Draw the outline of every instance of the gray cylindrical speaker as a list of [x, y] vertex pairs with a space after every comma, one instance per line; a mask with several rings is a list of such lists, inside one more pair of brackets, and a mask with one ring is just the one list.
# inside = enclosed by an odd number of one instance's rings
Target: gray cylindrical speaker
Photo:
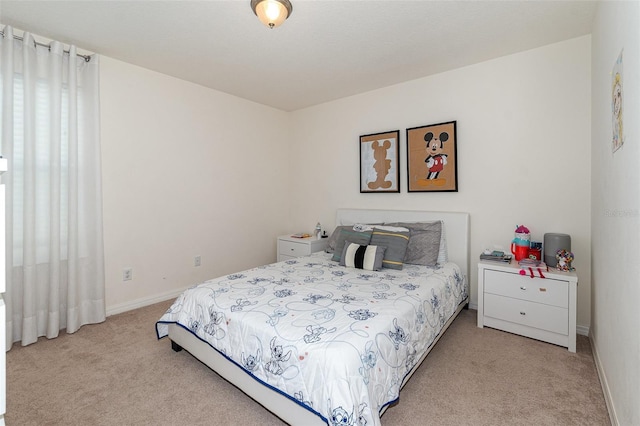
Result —
[[571, 238], [568, 234], [556, 233], [545, 233], [544, 236], [544, 261], [547, 265], [554, 268], [557, 264], [556, 254], [558, 250], [563, 249], [571, 252]]

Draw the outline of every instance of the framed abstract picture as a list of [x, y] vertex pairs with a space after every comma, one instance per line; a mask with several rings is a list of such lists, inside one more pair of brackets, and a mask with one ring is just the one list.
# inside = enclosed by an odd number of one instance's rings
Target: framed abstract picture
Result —
[[614, 65], [612, 73], [612, 97], [611, 101], [612, 111], [612, 127], [613, 131], [612, 142], [612, 152], [616, 152], [624, 144], [623, 119], [623, 52], [621, 51]]
[[378, 192], [387, 193], [400, 193], [399, 165], [399, 130], [360, 136], [360, 193]]
[[457, 144], [456, 121], [435, 124], [412, 128], [406, 130], [407, 148], [407, 162], [408, 192], [458, 192], [457, 171]]

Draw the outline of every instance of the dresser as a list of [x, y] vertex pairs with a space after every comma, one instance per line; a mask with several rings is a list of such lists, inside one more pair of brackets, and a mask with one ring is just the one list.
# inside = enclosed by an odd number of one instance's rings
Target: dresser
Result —
[[278, 262], [298, 257], [310, 255], [312, 253], [325, 250], [328, 242], [328, 238], [317, 239], [316, 237], [300, 238], [291, 237], [290, 235], [279, 236], [277, 240], [277, 260]]
[[482, 260], [478, 264], [478, 305], [477, 324], [479, 328], [490, 327], [566, 347], [571, 352], [576, 352], [576, 315], [578, 278], [576, 272], [562, 272], [551, 268], [542, 271], [543, 279], [534, 267], [534, 278], [527, 267], [525, 276], [519, 273], [521, 269], [515, 260], [508, 264]]

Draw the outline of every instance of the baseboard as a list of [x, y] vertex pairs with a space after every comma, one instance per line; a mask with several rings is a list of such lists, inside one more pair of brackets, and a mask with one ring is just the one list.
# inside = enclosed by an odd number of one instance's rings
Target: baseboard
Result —
[[477, 303], [470, 302], [469, 305], [469, 309], [473, 310], [477, 310], [478, 306]]
[[576, 325], [576, 333], [580, 335], [587, 336], [589, 336], [589, 326]]
[[596, 368], [603, 392], [606, 405], [609, 415], [612, 426], [619, 426], [620, 424], [618, 420], [613, 402], [611, 397], [611, 393], [606, 376], [603, 366], [602, 366], [597, 347], [597, 343], [593, 335], [589, 335], [589, 339]]
[[178, 290], [174, 290], [164, 293], [131, 301], [116, 305], [111, 306], [106, 308], [106, 317], [113, 315], [148, 306], [157, 303], [176, 298], [187, 289], [185, 288]]

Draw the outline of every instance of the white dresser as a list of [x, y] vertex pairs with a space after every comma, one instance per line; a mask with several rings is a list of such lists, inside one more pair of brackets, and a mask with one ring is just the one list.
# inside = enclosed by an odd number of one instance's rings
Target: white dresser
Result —
[[284, 235], [277, 238], [277, 260], [278, 262], [294, 258], [296, 257], [307, 256], [314, 252], [323, 251], [327, 246], [328, 238], [324, 238], [318, 239], [314, 237], [300, 238], [291, 237], [291, 235]]
[[526, 268], [526, 275], [519, 275], [521, 269], [515, 261], [509, 264], [487, 261], [478, 263], [478, 312], [477, 323], [480, 328], [486, 326], [567, 347], [570, 352], [576, 352], [576, 311], [578, 278], [575, 272], [561, 272], [551, 268], [541, 271], [545, 278], [541, 278], [538, 271], [534, 268], [534, 278], [530, 276], [530, 271]]
[[[3, 299], [6, 288], [6, 264], [5, 241], [5, 185], [0, 183], [0, 425], [4, 425], [4, 416], [6, 412], [6, 307]], [[7, 171], [7, 159], [0, 158], [0, 175]]]

